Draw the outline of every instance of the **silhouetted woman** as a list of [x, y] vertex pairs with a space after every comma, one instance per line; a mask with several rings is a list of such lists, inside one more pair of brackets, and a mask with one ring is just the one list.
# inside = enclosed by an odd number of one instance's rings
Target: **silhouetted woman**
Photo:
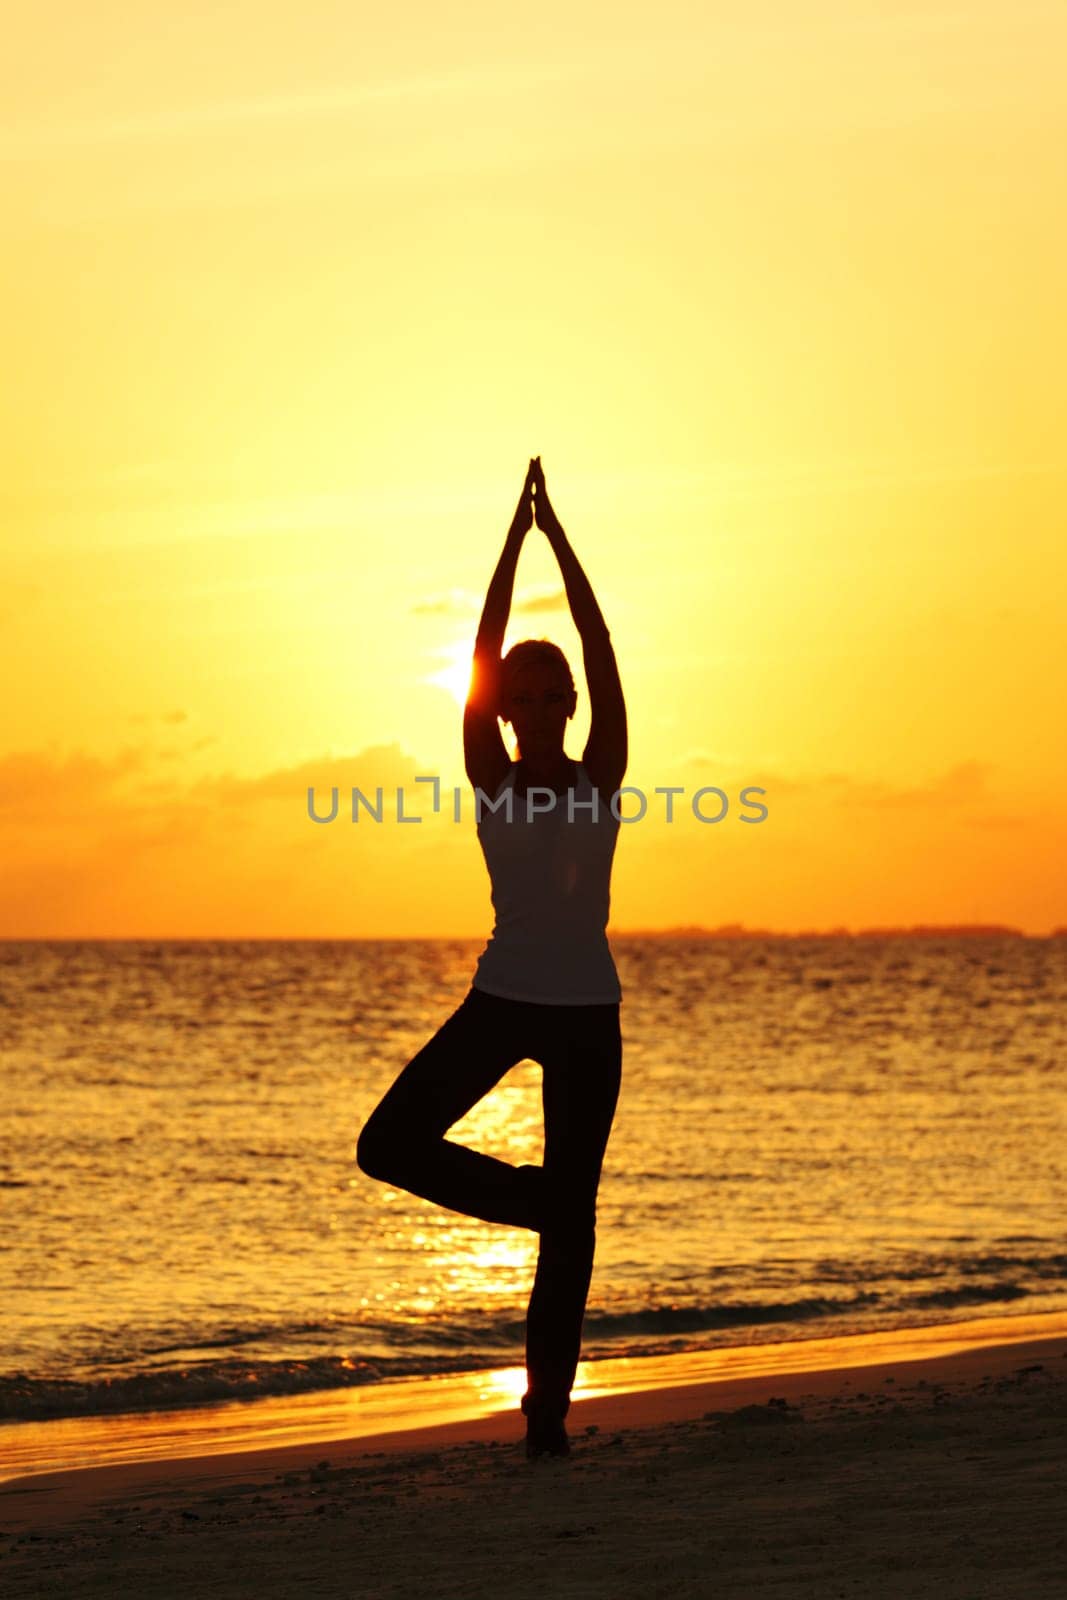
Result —
[[[564, 1424], [580, 1353], [583, 1322], [595, 1251], [596, 1196], [621, 1082], [620, 984], [606, 936], [610, 878], [619, 825], [609, 806], [627, 767], [626, 711], [611, 639], [592, 589], [548, 500], [540, 458], [534, 458], [486, 598], [475, 644], [472, 677], [463, 723], [466, 772], [476, 790], [477, 832], [491, 878], [495, 924], [463, 1002], [400, 1074], [362, 1128], [356, 1158], [363, 1172], [451, 1209], [483, 1220], [538, 1231], [541, 1243], [526, 1325], [527, 1387], [520, 1406], [527, 1419], [526, 1455], [570, 1453]], [[559, 562], [572, 615], [581, 639], [591, 706], [591, 728], [580, 764], [566, 756], [563, 737], [576, 706], [576, 689], [564, 654], [548, 640], [522, 640], [501, 659], [519, 553], [535, 514]], [[513, 1166], [443, 1137], [519, 1060], [536, 1060], [543, 1068], [544, 1166]], [[512, 723], [521, 759], [511, 763], [497, 719]]]

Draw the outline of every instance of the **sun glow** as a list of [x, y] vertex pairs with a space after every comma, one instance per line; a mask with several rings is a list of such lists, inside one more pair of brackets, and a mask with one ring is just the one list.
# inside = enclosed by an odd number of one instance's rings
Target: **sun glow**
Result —
[[[6, 255], [5, 523], [0, 548], [0, 676], [23, 691], [0, 697], [0, 937], [485, 938], [489, 886], [466, 807], [440, 830], [309, 822], [300, 792], [334, 750], [364, 790], [461, 776], [461, 725], [478, 623], [532, 453], [608, 626], [627, 699], [630, 784], [648, 796], [647, 815], [621, 837], [611, 896], [612, 931], [735, 923], [778, 930], [999, 922], [1044, 935], [1067, 921], [1067, 766], [1062, 753], [1064, 552], [1060, 311], [1067, 255], [1062, 189], [1064, 6], [978, 6], [778, 1], [750, 8], [676, 4], [653, 25], [643, 7], [588, 6], [562, 31], [496, 5], [475, 28], [425, 0], [399, 11], [312, 3], [294, 30], [279, 7], [257, 8], [253, 49], [244, 6], [195, 7], [164, 36], [156, 5], [97, 5], [83, 37], [70, 2], [18, 11], [14, 44], [28, 62], [5, 98]], [[523, 536], [501, 648], [545, 633], [569, 655], [580, 698], [566, 741], [578, 753], [592, 721], [581, 645], [556, 552], [537, 522]], [[770, 815], [703, 826], [687, 803], [701, 786], [764, 788]], [[91, 272], [69, 246], [92, 236]], [[533, 90], [547, 115], [515, 115]]]
[[501, 1408], [517, 1405], [527, 1387], [527, 1373], [525, 1367], [512, 1367], [493, 1370], [485, 1374], [479, 1374], [478, 1393], [479, 1399], [494, 1402]]
[[470, 641], [464, 640], [437, 653], [446, 659], [445, 664], [435, 672], [425, 677], [422, 681], [442, 688], [449, 692], [460, 707], [465, 705], [471, 681], [472, 649]]
[[[493, 1370], [476, 1376], [478, 1399], [494, 1403], [502, 1409], [516, 1406], [528, 1387], [528, 1374], [524, 1365]], [[596, 1363], [579, 1362], [571, 1395], [572, 1399], [590, 1396], [597, 1393], [612, 1393], [612, 1389], [606, 1386], [601, 1389], [596, 1384], [591, 1372]]]

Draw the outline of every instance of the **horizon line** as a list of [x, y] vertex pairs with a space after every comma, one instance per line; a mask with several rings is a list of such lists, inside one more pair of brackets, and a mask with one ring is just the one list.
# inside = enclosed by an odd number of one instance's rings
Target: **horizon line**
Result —
[[[1067, 925], [1058, 925], [1043, 933], [1031, 933], [1012, 925], [995, 923], [875, 925], [853, 929], [843, 925], [823, 929], [807, 928], [796, 930], [749, 928], [737, 922], [712, 926], [697, 924], [675, 924], [662, 927], [608, 928], [608, 938], [807, 939], [900, 937], [923, 938], [942, 936], [971, 937], [1007, 936], [1021, 938], [1046, 939], [1067, 937]], [[0, 934], [0, 944], [40, 942], [141, 942], [150, 943], [233, 942], [471, 942], [490, 937], [486, 934], [445, 934], [123, 934], [119, 935], [67, 934]]]

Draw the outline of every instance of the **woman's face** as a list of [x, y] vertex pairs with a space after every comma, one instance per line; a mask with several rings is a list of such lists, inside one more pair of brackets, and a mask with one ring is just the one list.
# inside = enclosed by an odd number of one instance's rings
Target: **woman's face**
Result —
[[511, 679], [501, 715], [511, 724], [519, 744], [520, 755], [527, 757], [550, 756], [562, 751], [566, 723], [575, 708], [576, 697], [562, 668], [548, 663], [532, 663], [515, 671]]

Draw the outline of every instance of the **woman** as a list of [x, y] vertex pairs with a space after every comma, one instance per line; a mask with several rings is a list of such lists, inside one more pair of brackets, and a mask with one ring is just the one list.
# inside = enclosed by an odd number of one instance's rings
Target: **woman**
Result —
[[[610, 636], [594, 595], [548, 499], [540, 458], [534, 458], [489, 589], [478, 630], [463, 727], [466, 772], [477, 793], [478, 835], [491, 878], [495, 924], [462, 1004], [407, 1065], [366, 1122], [358, 1141], [357, 1160], [362, 1171], [457, 1212], [540, 1233], [540, 1247], [526, 1327], [527, 1388], [520, 1406], [527, 1419], [526, 1456], [569, 1454], [566, 1428], [595, 1249], [596, 1194], [621, 1082], [620, 989], [606, 935], [610, 875], [619, 825], [609, 805], [627, 769], [626, 709]], [[593, 716], [581, 763], [566, 756], [563, 736], [577, 704], [573, 680], [564, 653], [546, 640], [525, 640], [501, 657], [519, 553], [535, 514], [559, 562], [572, 614], [581, 639]], [[544, 1165], [514, 1167], [443, 1137], [519, 1060], [535, 1059], [543, 1068]], [[497, 719], [512, 723], [520, 760], [510, 761]]]

